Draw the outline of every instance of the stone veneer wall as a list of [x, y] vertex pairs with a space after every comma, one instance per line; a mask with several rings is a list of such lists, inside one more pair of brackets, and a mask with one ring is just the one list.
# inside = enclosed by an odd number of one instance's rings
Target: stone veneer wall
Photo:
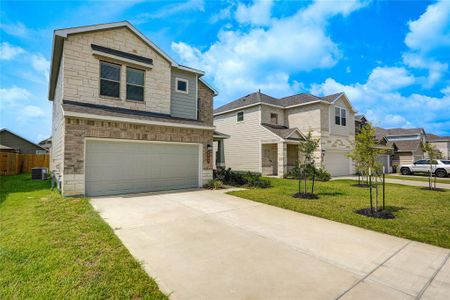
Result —
[[207, 160], [207, 144], [213, 145], [213, 130], [195, 129], [174, 127], [136, 124], [112, 121], [104, 121], [89, 119], [82, 119], [69, 117], [65, 119], [65, 139], [63, 189], [63, 195], [79, 195], [84, 194], [84, 161], [85, 137], [91, 137], [121, 139], [175, 142], [198, 143], [203, 144], [203, 182], [212, 178], [213, 156], [211, 152], [209, 163]]
[[[170, 79], [171, 66], [169, 62], [127, 28], [116, 28], [107, 30], [94, 31], [80, 34], [69, 35], [64, 43], [63, 57], [64, 61], [64, 83], [63, 99], [70, 100], [147, 111], [170, 114]], [[153, 58], [153, 68], [145, 70], [145, 78], [144, 101], [126, 101], [126, 66], [142, 68], [128, 63], [107, 58], [100, 58], [93, 55], [91, 44], [95, 44], [142, 56]], [[120, 98], [112, 98], [99, 95], [100, 60], [121, 64]]]

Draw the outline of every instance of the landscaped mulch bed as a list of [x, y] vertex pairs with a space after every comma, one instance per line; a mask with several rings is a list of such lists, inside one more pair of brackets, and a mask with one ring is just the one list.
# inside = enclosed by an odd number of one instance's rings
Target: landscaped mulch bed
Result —
[[396, 217], [395, 216], [392, 212], [388, 210], [384, 210], [380, 209], [377, 211], [375, 209], [371, 210], [370, 208], [363, 208], [365, 209], [361, 209], [354, 211], [358, 214], [373, 218], [386, 219], [393, 219]]

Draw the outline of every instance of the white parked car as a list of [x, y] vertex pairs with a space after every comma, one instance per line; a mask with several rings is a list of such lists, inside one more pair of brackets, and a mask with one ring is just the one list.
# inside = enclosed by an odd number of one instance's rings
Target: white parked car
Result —
[[402, 175], [408, 175], [416, 173], [427, 173], [431, 170], [437, 177], [447, 177], [450, 172], [450, 160], [435, 160], [431, 166], [430, 164], [430, 160], [423, 159], [425, 160], [419, 160], [413, 163], [414, 164], [402, 165], [400, 167], [400, 171]]

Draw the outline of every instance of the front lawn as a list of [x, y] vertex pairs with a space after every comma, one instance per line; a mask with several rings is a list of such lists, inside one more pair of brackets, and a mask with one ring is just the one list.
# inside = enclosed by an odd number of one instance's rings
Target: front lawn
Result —
[[[403, 180], [420, 181], [425, 182], [429, 182], [428, 176], [426, 175], [392, 175], [386, 174], [386, 178]], [[436, 178], [436, 182], [439, 183], [450, 184], [450, 178]], [[434, 183], [434, 176], [432, 179]]]
[[450, 190], [442, 192], [424, 190], [420, 187], [390, 184], [386, 184], [386, 206], [395, 212], [396, 219], [378, 219], [366, 217], [353, 212], [358, 209], [369, 207], [369, 189], [355, 186], [356, 182], [352, 180], [338, 180], [327, 182], [317, 182], [315, 189], [321, 199], [315, 200], [294, 199], [292, 195], [298, 191], [298, 181], [286, 179], [269, 178], [273, 187], [266, 189], [252, 189], [230, 192], [230, 194], [251, 200], [295, 211], [320, 217], [365, 228], [372, 230], [448, 248], [450, 248]]
[[29, 174], [14, 176], [0, 177], [1, 184], [0, 189], [0, 299], [19, 299], [26, 298], [49, 299], [84, 298], [96, 299], [100, 298], [133, 299], [166, 299], [165, 295], [160, 292], [156, 283], [147, 275], [138, 262], [134, 259], [109, 227], [93, 209], [86, 198], [64, 198], [49, 189], [49, 182], [32, 181]]

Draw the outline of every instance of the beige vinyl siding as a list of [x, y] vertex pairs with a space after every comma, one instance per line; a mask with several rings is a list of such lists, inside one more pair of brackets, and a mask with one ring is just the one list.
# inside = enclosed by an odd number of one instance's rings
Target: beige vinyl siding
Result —
[[449, 159], [450, 157], [450, 142], [442, 141], [444, 142], [431, 142], [431, 144], [435, 146], [435, 148], [441, 152], [443, 156], [444, 159]]
[[285, 125], [284, 114], [284, 110], [279, 108], [272, 107], [270, 106], [264, 105], [262, 106], [261, 107], [261, 123], [265, 123], [272, 124], [271, 119], [271, 113], [276, 113], [278, 116], [278, 123], [275, 125]]
[[320, 104], [312, 104], [310, 105], [305, 105], [292, 108], [286, 110], [285, 115], [288, 124], [285, 124], [291, 128], [295, 127], [299, 128], [302, 133], [306, 134], [310, 130], [312, 130], [314, 135], [320, 135], [321, 123], [321, 117]]
[[[195, 74], [172, 69], [171, 82], [171, 115], [177, 117], [192, 119], [197, 119], [197, 79]], [[176, 87], [176, 79], [179, 78], [188, 81], [188, 93], [177, 92]]]
[[62, 59], [60, 67], [58, 74], [57, 84], [55, 90], [55, 96], [53, 101], [52, 130], [52, 144], [50, 154], [50, 170], [54, 171], [55, 170], [61, 174], [63, 173], [64, 159], [64, 125], [64, 120], [62, 106], [63, 85], [63, 81], [64, 59]]
[[398, 154], [399, 164], [401, 165], [410, 164], [414, 162], [414, 158], [411, 152], [406, 152], [404, 153], [400, 153]]
[[[350, 108], [345, 101], [340, 98], [338, 99], [334, 105], [330, 105], [330, 111], [329, 109], [330, 114], [331, 134], [334, 135], [341, 135], [345, 136], [354, 135], [355, 131], [354, 116], [354, 114], [355, 113], [351, 112]], [[346, 126], [336, 125], [335, 122], [335, 107], [345, 108], [346, 110]]]
[[224, 140], [225, 163], [226, 167], [230, 167], [234, 170], [261, 172], [261, 142], [266, 143], [277, 143], [280, 139], [272, 133], [260, 125], [260, 106], [256, 106], [250, 108], [244, 109], [244, 122], [236, 123], [236, 111], [221, 115], [215, 117], [214, 123], [217, 131], [230, 135], [230, 138]]

